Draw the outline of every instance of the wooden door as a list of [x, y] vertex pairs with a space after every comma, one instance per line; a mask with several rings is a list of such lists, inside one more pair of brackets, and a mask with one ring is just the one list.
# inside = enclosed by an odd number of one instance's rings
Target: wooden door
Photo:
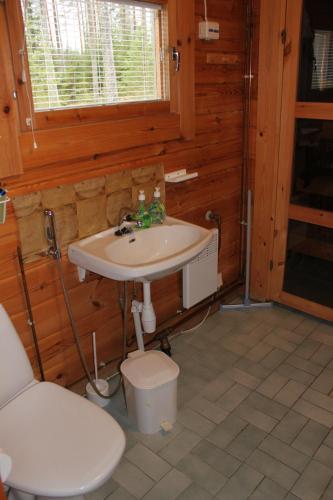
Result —
[[[333, 155], [333, 90], [333, 73], [331, 78], [331, 64], [333, 69], [333, 3], [328, 0], [287, 0], [286, 17], [286, 29], [282, 35], [284, 46], [284, 59], [281, 106], [280, 141], [278, 156], [278, 165], [271, 284], [271, 298], [277, 301], [329, 320], [333, 320]], [[315, 293], [311, 292], [308, 271], [314, 261], [313, 280], [319, 290]], [[297, 262], [301, 262], [300, 267], [296, 272]], [[323, 286], [320, 287], [320, 272]], [[298, 285], [295, 284], [298, 271]], [[328, 291], [324, 295], [325, 285]]]

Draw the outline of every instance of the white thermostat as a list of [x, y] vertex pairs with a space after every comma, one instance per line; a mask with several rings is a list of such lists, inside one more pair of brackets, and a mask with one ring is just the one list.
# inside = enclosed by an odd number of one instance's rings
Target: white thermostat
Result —
[[219, 23], [217, 22], [207, 21], [203, 21], [199, 23], [199, 37], [200, 39], [209, 40], [218, 40], [219, 38], [220, 32]]

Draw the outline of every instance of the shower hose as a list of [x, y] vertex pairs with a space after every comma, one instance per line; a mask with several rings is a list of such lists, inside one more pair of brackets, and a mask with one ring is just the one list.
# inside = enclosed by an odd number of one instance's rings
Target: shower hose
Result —
[[[122, 380], [121, 374], [117, 385], [111, 393], [107, 396], [101, 393], [91, 375], [89, 369], [85, 354], [84, 354], [79, 336], [76, 322], [74, 318], [68, 292], [65, 284], [63, 268], [62, 269], [61, 258], [60, 256], [55, 259], [57, 266], [65, 303], [73, 334], [80, 360], [85, 373], [93, 389], [101, 398], [110, 399], [115, 395], [121, 386]], [[118, 367], [125, 360], [127, 352], [127, 339], [128, 323], [127, 310], [128, 306], [127, 287], [127, 283], [125, 280], [124, 285], [124, 297], [122, 311], [123, 333], [123, 347], [121, 360]]]

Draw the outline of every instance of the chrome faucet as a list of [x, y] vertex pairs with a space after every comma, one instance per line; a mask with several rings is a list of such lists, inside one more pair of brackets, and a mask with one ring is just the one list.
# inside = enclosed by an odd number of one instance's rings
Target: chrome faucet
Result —
[[[139, 228], [143, 227], [143, 221], [139, 220], [135, 220], [133, 217], [133, 212], [132, 208], [126, 207], [122, 207], [119, 212], [118, 223], [118, 228], [115, 232], [116, 236], [122, 236], [125, 234], [132, 234], [135, 228]], [[126, 227], [121, 228], [123, 222], [127, 222]], [[135, 241], [134, 237], [130, 242]]]
[[118, 228], [120, 227], [123, 222], [131, 222], [132, 218], [133, 211], [132, 208], [127, 207], [123, 207], [119, 210], [118, 223]]
[[[133, 224], [134, 226], [133, 215], [132, 217], [133, 212], [132, 208], [127, 207], [123, 207], [119, 210], [118, 223], [117, 230], [115, 231], [115, 235], [117, 236], [132, 235], [130, 242], [135, 241], [135, 236], [133, 235], [134, 231]], [[122, 227], [123, 222], [127, 222], [127, 224]]]

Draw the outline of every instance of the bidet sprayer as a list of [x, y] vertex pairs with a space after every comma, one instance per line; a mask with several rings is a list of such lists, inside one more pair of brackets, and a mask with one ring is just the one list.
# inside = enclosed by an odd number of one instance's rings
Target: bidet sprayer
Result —
[[46, 237], [49, 245], [48, 247], [47, 254], [57, 260], [61, 259], [61, 250], [58, 241], [56, 233], [55, 215], [53, 210], [49, 209], [44, 209], [44, 215], [46, 218]]

